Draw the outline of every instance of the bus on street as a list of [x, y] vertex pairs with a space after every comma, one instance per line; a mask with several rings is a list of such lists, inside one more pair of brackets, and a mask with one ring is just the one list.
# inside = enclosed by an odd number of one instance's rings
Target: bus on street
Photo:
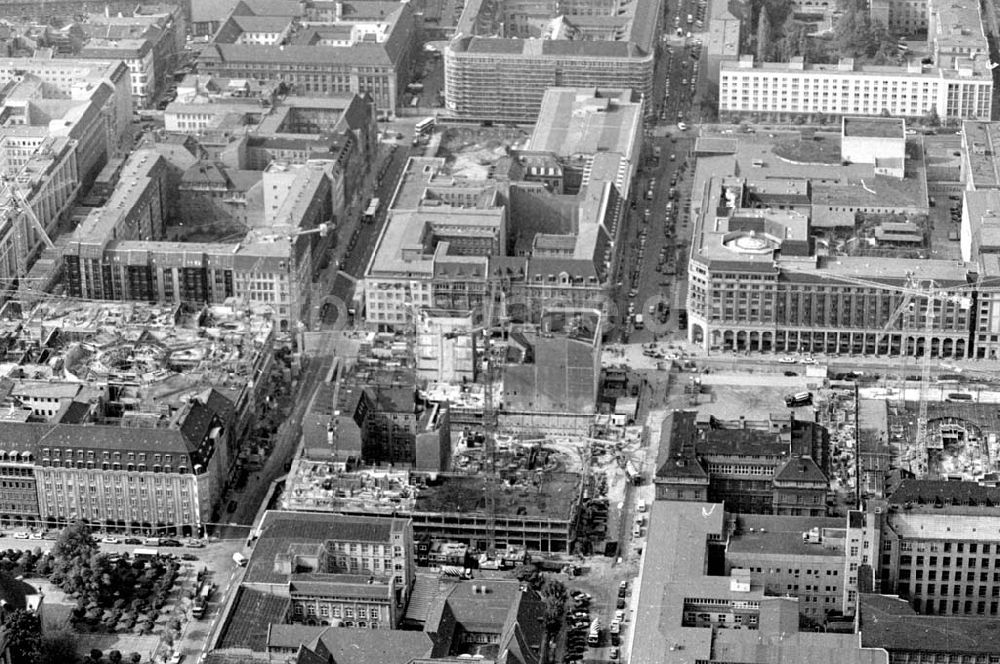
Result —
[[436, 119], [433, 117], [428, 117], [415, 124], [415, 135], [419, 136], [431, 132], [436, 125]]
[[379, 210], [380, 205], [380, 201], [377, 197], [371, 199], [367, 208], [364, 213], [363, 219], [364, 223], [373, 223]]

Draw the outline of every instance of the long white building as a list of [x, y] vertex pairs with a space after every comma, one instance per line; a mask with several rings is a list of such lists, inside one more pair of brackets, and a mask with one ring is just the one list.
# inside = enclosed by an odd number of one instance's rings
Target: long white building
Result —
[[737, 61], [722, 62], [720, 68], [719, 113], [772, 113], [854, 115], [881, 115], [885, 109], [893, 117], [919, 117], [935, 111], [940, 118], [988, 119], [991, 113], [992, 81], [988, 63], [981, 58], [956, 60], [953, 68], [932, 68], [915, 61], [903, 67], [856, 65], [852, 59], [842, 59], [838, 65], [806, 64], [800, 56], [787, 63], [755, 63], [752, 55], [744, 55]]

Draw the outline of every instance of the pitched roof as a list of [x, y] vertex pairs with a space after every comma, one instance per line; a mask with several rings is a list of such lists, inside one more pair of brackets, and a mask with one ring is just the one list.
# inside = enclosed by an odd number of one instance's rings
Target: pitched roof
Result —
[[219, 649], [236, 648], [247, 648], [261, 653], [266, 650], [268, 630], [272, 623], [280, 623], [289, 619], [290, 599], [246, 588], [240, 586], [233, 606], [222, 629], [217, 645]]
[[337, 664], [407, 664], [415, 658], [429, 657], [435, 645], [430, 635], [424, 632], [396, 630], [376, 630], [360, 628], [330, 627], [323, 631], [316, 639], [311, 649], [325, 658], [330, 658]]
[[801, 457], [789, 459], [775, 474], [774, 481], [812, 482], [826, 484], [828, 479], [813, 459], [808, 456], [801, 456]]

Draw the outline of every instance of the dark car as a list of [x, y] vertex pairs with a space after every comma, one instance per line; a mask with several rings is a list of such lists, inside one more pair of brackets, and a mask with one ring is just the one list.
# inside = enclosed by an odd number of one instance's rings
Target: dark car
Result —
[[142, 545], [142, 540], [137, 538], [130, 537], [123, 540], [123, 543], [127, 545]]
[[235, 500], [231, 500], [228, 504], [227, 509], [227, 513], [231, 513], [235, 512], [238, 506], [238, 502]]
[[194, 554], [190, 553], [185, 553], [181, 555], [181, 560], [188, 561], [197, 561], [198, 557]]
[[172, 539], [161, 539], [159, 542], [159, 546], [164, 547], [180, 547], [183, 545], [180, 541]]

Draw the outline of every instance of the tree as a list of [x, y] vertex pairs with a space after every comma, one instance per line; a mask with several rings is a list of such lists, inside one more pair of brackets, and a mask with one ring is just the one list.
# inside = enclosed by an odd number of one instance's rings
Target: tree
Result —
[[139, 664], [141, 660], [141, 655], [137, 652], [132, 652], [129, 656], [129, 660], [131, 664]]
[[42, 636], [33, 664], [77, 664], [79, 660], [76, 647], [76, 641], [71, 633], [63, 631], [53, 631]]
[[766, 7], [762, 7], [759, 14], [757, 36], [757, 52], [756, 56], [759, 62], [767, 62], [771, 52], [772, 46], [771, 42], [772, 36], [772, 30], [770, 18]]
[[12, 664], [32, 664], [41, 639], [41, 625], [39, 617], [35, 614], [18, 608], [10, 614], [5, 624], [9, 637], [9, 647], [11, 655]]
[[123, 660], [122, 653], [118, 650], [112, 650], [108, 655], [108, 659], [111, 664], [121, 664]]

